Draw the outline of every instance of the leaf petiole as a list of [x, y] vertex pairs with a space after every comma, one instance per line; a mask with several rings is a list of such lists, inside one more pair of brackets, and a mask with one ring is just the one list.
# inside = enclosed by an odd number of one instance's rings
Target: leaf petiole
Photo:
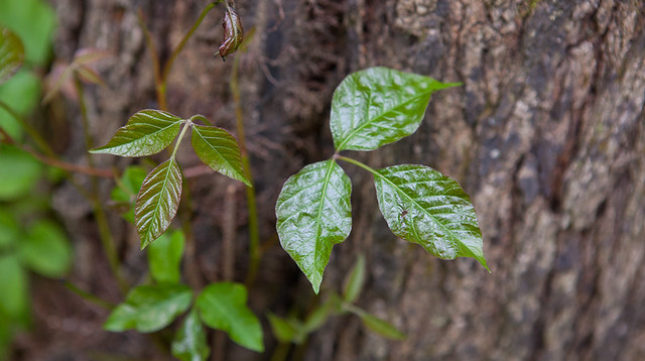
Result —
[[175, 159], [176, 154], [180, 144], [183, 138], [187, 131], [193, 124], [192, 119], [195, 117], [190, 117], [192, 118], [183, 121], [184, 125], [178, 137], [172, 152], [170, 159]]
[[383, 176], [374, 169], [359, 161], [352, 158], [347, 157], [338, 155], [339, 154], [335, 154], [333, 158], [342, 160], [360, 167], [377, 177], [381, 177]]

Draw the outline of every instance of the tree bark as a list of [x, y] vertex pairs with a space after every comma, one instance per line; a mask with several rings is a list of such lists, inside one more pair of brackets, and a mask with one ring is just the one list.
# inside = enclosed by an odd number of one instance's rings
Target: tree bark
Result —
[[[386, 341], [360, 327], [358, 319], [344, 316], [332, 319], [303, 346], [288, 354], [293, 360], [645, 360], [645, 187], [645, 3], [637, 0], [457, 0], [317, 0], [237, 1], [246, 30], [255, 27], [255, 35], [248, 52], [240, 55], [242, 98], [258, 197], [262, 240], [274, 244], [264, 253], [260, 275], [251, 294], [252, 307], [260, 314], [306, 308], [312, 292], [288, 256], [276, 246], [273, 208], [283, 181], [306, 164], [329, 157], [333, 152], [327, 118], [333, 90], [346, 74], [369, 66], [382, 65], [427, 75], [443, 81], [460, 81], [464, 86], [437, 93], [417, 134], [375, 152], [354, 154], [373, 167], [404, 163], [427, 164], [458, 180], [470, 194], [479, 218], [490, 274], [472, 260], [441, 261], [392, 235], [378, 212], [371, 176], [343, 164], [353, 181], [353, 230], [349, 239], [334, 249], [322, 289], [338, 291], [358, 252], [367, 255], [368, 281], [358, 304], [407, 333], [405, 342]], [[54, 0], [61, 24], [56, 42], [56, 56], [68, 60], [78, 48], [105, 48], [114, 54], [100, 69], [109, 86], [89, 89], [92, 132], [101, 144], [136, 110], [156, 107], [151, 59], [136, 20], [136, 10], [141, 7], [163, 60], [207, 4], [201, 1]], [[231, 65], [212, 56], [222, 38], [222, 9], [213, 10], [177, 61], [169, 82], [169, 111], [182, 116], [202, 113], [227, 129], [234, 130], [234, 112], [228, 85]], [[197, 262], [204, 282], [221, 280], [220, 255], [224, 198], [229, 180], [215, 176], [201, 176], [190, 181]], [[91, 257], [77, 265], [75, 278], [116, 302], [120, 300], [111, 281], [96, 285], [107, 265], [93, 261], [101, 258], [95, 231], [76, 232], [90, 214], [65, 186], [55, 195], [55, 203], [76, 242]], [[130, 280], [145, 272], [145, 259], [130, 228], [115, 217], [111, 219]], [[102, 333], [80, 342], [81, 347], [116, 350], [135, 357], [154, 354], [146, 338], [131, 336], [145, 345], [118, 344], [116, 336]], [[236, 281], [244, 279], [247, 239], [245, 206], [241, 190], [238, 198]], [[229, 343], [226, 360], [268, 359], [275, 342], [267, 335], [268, 354], [256, 356]], [[72, 116], [67, 158], [81, 160], [83, 143]], [[185, 169], [199, 160], [185, 148], [178, 154]], [[98, 157], [99, 164], [124, 166], [130, 162], [112, 157]], [[24, 360], [43, 353], [25, 350]], [[81, 331], [67, 330], [64, 337], [79, 336]], [[52, 340], [46, 350], [61, 350]], [[75, 114], [75, 105], [67, 103], [68, 112]], [[103, 315], [92, 319], [97, 328]], [[37, 317], [50, 317], [43, 310]]]

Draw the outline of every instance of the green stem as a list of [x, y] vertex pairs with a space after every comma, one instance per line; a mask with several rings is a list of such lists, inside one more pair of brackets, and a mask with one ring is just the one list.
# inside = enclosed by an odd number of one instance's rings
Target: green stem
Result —
[[115, 306], [111, 303], [89, 292], [83, 290], [78, 287], [69, 281], [65, 281], [64, 285], [68, 289], [83, 299], [98, 306], [108, 310], [112, 310]]
[[182, 141], [184, 136], [187, 131], [192, 125], [192, 121], [190, 120], [186, 120], [184, 125], [182, 129], [176, 142], [170, 157], [171, 159], [175, 159], [177, 151]]
[[[98, 179], [95, 177], [91, 177], [90, 192], [91, 202], [99, 231], [99, 235], [102, 246], [107, 257], [112, 272], [118, 284], [120, 289], [124, 294], [128, 289], [127, 281], [122, 277], [118, 254], [114, 245], [115, 243], [109, 224], [105, 210], [100, 200]], [[87, 105], [85, 99], [83, 86], [79, 78], [75, 75], [74, 82], [78, 96], [79, 105], [86, 148], [89, 149], [93, 148], [93, 142], [89, 128], [89, 120], [87, 112]], [[88, 164], [94, 169], [94, 162], [92, 154], [88, 153]]]
[[335, 159], [339, 159], [349, 163], [353, 164], [362, 168], [377, 177], [382, 178], [383, 176], [374, 169], [359, 161], [352, 158], [341, 156], [335, 153], [334, 157]]
[[251, 185], [246, 187], [246, 195], [249, 223], [249, 268], [246, 280], [247, 287], [251, 285], [255, 279], [261, 256], [259, 244], [259, 226], [255, 190], [253, 178], [248, 153], [246, 146], [245, 130], [241, 102], [241, 98], [238, 80], [239, 57], [235, 56], [231, 72], [230, 88], [233, 98], [235, 109], [236, 125], [239, 145], [241, 153], [242, 163], [246, 178], [250, 181]]
[[17, 121], [18, 121], [29, 135], [30, 135], [42, 152], [51, 157], [55, 157], [55, 153], [43, 137], [39, 134], [37, 130], [16, 112], [8, 105], [2, 101], [0, 101], [0, 108], [2, 108], [8, 113]]
[[166, 94], [168, 77], [172, 69], [172, 67], [176, 59], [185, 46], [188, 41], [197, 29], [210, 10], [214, 8], [216, 4], [217, 4], [223, 1], [219, 0], [209, 4], [204, 8], [191, 28], [184, 36], [178, 45], [173, 50], [167, 62], [164, 64], [163, 71], [160, 75], [157, 85], [157, 94], [161, 109], [163, 110], [167, 110], [167, 103]]

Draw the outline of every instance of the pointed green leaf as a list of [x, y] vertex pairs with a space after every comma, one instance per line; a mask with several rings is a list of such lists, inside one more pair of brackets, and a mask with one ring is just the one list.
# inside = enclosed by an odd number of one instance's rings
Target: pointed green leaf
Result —
[[135, 209], [135, 223], [141, 242], [141, 250], [164, 233], [175, 216], [178, 208], [182, 190], [182, 177], [180, 169], [175, 159], [171, 158], [153, 169], [144, 181], [137, 197]]
[[166, 232], [161, 237], [151, 244], [148, 250], [148, 258], [151, 276], [157, 283], [179, 283], [181, 274], [180, 266], [184, 248], [184, 234], [179, 230], [171, 232]]
[[24, 59], [24, 47], [19, 37], [9, 29], [0, 26], [0, 83], [2, 83], [12, 76], [20, 67], [23, 63]]
[[488, 269], [483, 253], [483, 243], [475, 212], [468, 196], [456, 181], [429, 167], [418, 165], [398, 165], [378, 170], [375, 181], [379, 207], [393, 233], [399, 237], [422, 246], [430, 253], [443, 259], [454, 259], [458, 257], [473, 257]]
[[167, 326], [179, 315], [188, 309], [192, 300], [192, 292], [190, 288], [184, 285], [167, 285], [139, 286], [131, 290], [128, 294], [124, 303], [118, 305], [112, 312], [103, 326], [105, 330], [118, 332], [130, 329], [135, 329], [140, 332], [153, 332], [161, 329]]
[[365, 258], [363, 255], [359, 255], [355, 264], [345, 281], [345, 285], [343, 295], [344, 301], [348, 303], [353, 303], [359, 296], [363, 286], [365, 279]]
[[398, 330], [397, 328], [385, 321], [367, 313], [364, 312], [359, 314], [359, 316], [365, 327], [374, 332], [384, 337], [395, 340], [402, 340], [406, 338], [406, 335]]
[[66, 236], [59, 226], [52, 222], [47, 220], [42, 220], [30, 226], [26, 236], [18, 245], [19, 253], [22, 263], [28, 266], [32, 270], [47, 277], [59, 277], [65, 274], [71, 264], [72, 256], [72, 250], [70, 245]]
[[185, 318], [181, 326], [177, 332], [172, 343], [172, 354], [180, 360], [183, 361], [202, 361], [206, 360], [210, 352], [210, 350], [207, 344], [206, 335], [198, 315], [197, 311], [193, 308]]
[[197, 299], [196, 304], [203, 322], [210, 327], [227, 332], [231, 339], [242, 346], [258, 352], [264, 351], [262, 329], [259, 320], [246, 305], [247, 299], [247, 293], [246, 289], [243, 285], [234, 283], [216, 283], [208, 286], [204, 289]]
[[117, 185], [111, 192], [110, 198], [117, 203], [121, 210], [121, 216], [129, 222], [134, 223], [134, 210], [136, 197], [146, 176], [146, 172], [142, 167], [136, 166], [129, 166], [124, 172]]
[[431, 78], [415, 74], [402, 72], [384, 67], [374, 67], [353, 73], [346, 77], [336, 89], [333, 96], [330, 120], [330, 126], [336, 150], [374, 150], [386, 144], [393, 143], [415, 132], [421, 123], [432, 93], [438, 90], [459, 85], [455, 83], [445, 84]]
[[340, 166], [333, 160], [327, 160], [306, 166], [299, 172], [288, 179], [284, 184], [276, 205], [277, 229], [281, 245], [294, 260], [310, 281], [315, 292], [318, 293], [324, 270], [329, 260], [333, 246], [345, 240], [351, 231], [351, 182]]
[[126, 125], [118, 130], [111, 140], [104, 146], [90, 150], [91, 153], [105, 153], [123, 156], [136, 157], [151, 155], [160, 152], [171, 144], [179, 132], [182, 121], [182, 119], [169, 113], [157, 110], [144, 110], [138, 112], [131, 116]]
[[0, 298], [0, 314], [3, 313], [10, 315], [14, 318], [18, 318], [26, 312], [29, 300], [28, 293], [28, 278], [23, 269], [17, 256], [13, 254], [0, 254], [0, 291], [2, 295]]
[[251, 183], [246, 176], [242, 164], [240, 150], [237, 142], [233, 136], [223, 129], [215, 127], [197, 125], [193, 125], [191, 141], [194, 149], [199, 158], [207, 165], [216, 171], [231, 178], [241, 181], [251, 187]]

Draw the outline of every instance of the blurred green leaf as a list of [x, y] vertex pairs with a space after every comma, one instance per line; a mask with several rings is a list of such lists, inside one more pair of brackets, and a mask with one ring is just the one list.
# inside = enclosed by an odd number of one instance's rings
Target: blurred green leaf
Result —
[[179, 205], [182, 189], [182, 178], [181, 171], [175, 159], [171, 158], [158, 166], [150, 172], [144, 181], [137, 197], [135, 209], [135, 223], [141, 242], [141, 249], [143, 249], [164, 233], [175, 216]]
[[363, 286], [365, 279], [365, 258], [362, 254], [357, 257], [356, 262], [352, 269], [352, 270], [345, 280], [345, 283], [343, 295], [344, 301], [348, 303], [353, 303], [359, 296]]
[[365, 327], [374, 332], [380, 335], [389, 339], [398, 340], [402, 340], [406, 338], [405, 334], [401, 332], [394, 326], [385, 321], [367, 313], [361, 313], [359, 315]]
[[298, 320], [292, 319], [287, 320], [276, 315], [272, 313], [268, 313], [267, 316], [273, 333], [276, 338], [281, 342], [291, 342], [298, 343], [297, 340], [298, 339], [297, 335], [302, 333], [302, 326]]
[[49, 58], [56, 20], [56, 16], [52, 8], [46, 1], [40, 0], [2, 0], [0, 3], [0, 24], [12, 29], [20, 37], [24, 44], [26, 55], [26, 60], [32, 64], [43, 66]]
[[[22, 69], [6, 82], [0, 85], [0, 101], [9, 105], [14, 112], [23, 117], [30, 115], [32, 111], [38, 103], [41, 91], [40, 79], [32, 72]], [[10, 114], [0, 107], [0, 125], [14, 140], [18, 141], [22, 139], [23, 132], [22, 127], [18, 121]]]
[[9, 345], [11, 342], [13, 335], [11, 321], [3, 312], [0, 312], [0, 361], [4, 361], [8, 359]]
[[168, 325], [180, 314], [186, 311], [190, 306], [192, 299], [192, 292], [189, 287], [182, 285], [175, 285], [163, 284], [165, 285], [139, 286], [131, 290], [128, 294], [124, 303], [119, 304], [112, 312], [103, 326], [105, 330], [118, 332], [130, 329], [135, 329], [140, 332], [153, 332], [162, 329]]
[[20, 236], [20, 226], [15, 218], [15, 214], [9, 211], [8, 209], [0, 208], [0, 253], [4, 252], [4, 249], [9, 247], [17, 242]]
[[0, 200], [12, 200], [25, 195], [31, 191], [40, 177], [42, 168], [41, 164], [29, 154], [12, 146], [0, 144], [0, 176]]
[[118, 129], [110, 141], [104, 146], [90, 150], [90, 153], [101, 154], [109, 154], [132, 157], [138, 157], [156, 154], [169, 146], [178, 134], [182, 123], [182, 119], [164, 111], [147, 109], [140, 111], [131, 116], [126, 125]]
[[310, 313], [305, 321], [304, 326], [305, 332], [309, 333], [318, 329], [326, 322], [329, 317], [334, 311], [335, 301], [333, 297], [329, 297], [329, 298]]
[[30, 226], [24, 239], [18, 243], [19, 251], [21, 262], [27, 266], [32, 270], [42, 275], [50, 277], [59, 277], [65, 274], [70, 267], [72, 256], [72, 249], [66, 236], [59, 226], [48, 220], [41, 220]]
[[23, 62], [24, 58], [24, 48], [21, 40], [15, 33], [8, 29], [0, 26], [0, 83], [2, 83], [9, 78], [19, 69]]
[[206, 334], [199, 318], [197, 311], [193, 308], [185, 318], [181, 326], [177, 332], [172, 343], [172, 355], [183, 361], [202, 361], [206, 360], [210, 352], [210, 350], [207, 344]]
[[184, 235], [181, 231], [178, 230], [165, 233], [148, 247], [148, 257], [150, 272], [153, 279], [159, 283], [179, 283], [181, 274], [180, 266], [184, 248]]
[[27, 276], [20, 263], [18, 256], [13, 254], [0, 255], [0, 296], [0, 312], [4, 312], [13, 319], [23, 318], [26, 313], [28, 305], [28, 281]]
[[234, 283], [223, 282], [209, 285], [202, 292], [197, 299], [196, 304], [203, 322], [210, 327], [227, 332], [233, 341], [249, 349], [259, 352], [264, 350], [262, 330], [259, 320], [247, 306], [247, 293], [246, 289], [243, 285]]
[[123, 218], [132, 223], [134, 223], [134, 209], [136, 197], [146, 176], [146, 172], [142, 167], [136, 166], [129, 166], [124, 172], [117, 185], [111, 192], [110, 196], [113, 201], [127, 206], [127, 210], [121, 214]]

